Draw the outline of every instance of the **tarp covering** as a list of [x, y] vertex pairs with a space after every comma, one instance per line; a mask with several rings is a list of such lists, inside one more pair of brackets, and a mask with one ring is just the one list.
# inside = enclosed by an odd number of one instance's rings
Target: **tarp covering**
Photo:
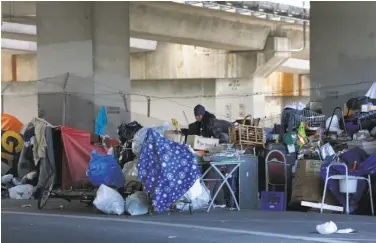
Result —
[[60, 127], [62, 139], [64, 146], [64, 151], [62, 171], [62, 180], [63, 188], [67, 189], [71, 187], [74, 189], [80, 189], [90, 184], [89, 180], [86, 174], [87, 167], [91, 158], [91, 152], [94, 150], [99, 153], [106, 154], [106, 152], [104, 148], [91, 143], [91, 133], [64, 126]]
[[[353, 176], [363, 176], [365, 177], [376, 173], [376, 152], [367, 158], [366, 152], [357, 147], [353, 149], [346, 152], [342, 155], [342, 158], [349, 168], [348, 175]], [[353, 213], [358, 208], [358, 204], [360, 200], [363, 196], [367, 183], [363, 180], [359, 180], [357, 184], [357, 192], [351, 197], [350, 202], [350, 213]], [[346, 207], [345, 194], [339, 192], [339, 184], [338, 180], [328, 180], [328, 188], [343, 207]], [[329, 176], [336, 175], [345, 175], [345, 168], [342, 166], [333, 165], [330, 169]], [[328, 155], [325, 159], [326, 162], [322, 165], [320, 175], [325, 182], [326, 176], [326, 171], [331, 161]], [[355, 170], [349, 170], [352, 168], [354, 161], [361, 161]]]
[[19, 121], [16, 117], [8, 114], [2, 113], [1, 116], [1, 151], [2, 171], [1, 169], [2, 175], [8, 173], [10, 168], [16, 166], [18, 158], [23, 147], [24, 141], [22, 137], [19, 133], [23, 127], [23, 123]]
[[153, 204], [157, 212], [163, 212], [167, 210], [169, 206], [176, 202], [179, 199], [191, 188], [196, 181], [201, 176], [201, 172], [194, 155], [190, 150], [188, 146], [184, 144], [180, 144], [166, 138], [150, 127], [147, 132], [144, 144], [142, 148], [137, 167], [138, 171], [138, 176], [145, 186], [146, 191], [152, 193], [152, 198]]
[[6, 131], [14, 131], [18, 133], [20, 132], [23, 127], [24, 124], [15, 117], [11, 115], [3, 113], [1, 115], [1, 130]]

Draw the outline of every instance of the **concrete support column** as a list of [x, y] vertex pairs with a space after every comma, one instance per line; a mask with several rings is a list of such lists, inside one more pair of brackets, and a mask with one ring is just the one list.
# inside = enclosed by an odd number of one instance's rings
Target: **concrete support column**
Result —
[[[39, 94], [38, 100], [39, 115], [55, 125], [63, 124], [88, 131], [94, 131], [96, 117], [101, 105], [107, 108], [108, 123], [107, 130], [109, 135], [115, 135], [117, 126], [123, 121], [127, 122], [130, 118], [130, 95], [125, 95], [126, 103], [119, 93], [130, 94], [129, 49], [129, 2], [37, 2], [37, 39], [38, 43], [37, 62], [38, 90]], [[69, 76], [64, 75], [69, 72]]]

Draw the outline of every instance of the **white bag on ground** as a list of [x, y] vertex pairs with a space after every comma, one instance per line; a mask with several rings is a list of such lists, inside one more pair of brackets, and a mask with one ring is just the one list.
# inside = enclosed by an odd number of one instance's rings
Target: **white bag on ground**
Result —
[[149, 203], [147, 194], [144, 192], [138, 191], [126, 198], [125, 207], [126, 211], [131, 215], [133, 216], [147, 214], [148, 212]]
[[327, 222], [323, 224], [317, 225], [316, 227], [316, 231], [317, 229], [318, 233], [323, 234], [331, 234], [337, 232], [337, 227], [335, 223], [331, 221]]
[[200, 182], [200, 179], [197, 179], [193, 186], [192, 186], [184, 196], [186, 198], [189, 200], [192, 200], [198, 198], [202, 193], [202, 186]]
[[124, 200], [120, 193], [113, 189], [105, 185], [101, 185], [98, 190], [97, 193], [96, 197], [93, 203], [97, 209], [104, 213], [109, 214], [113, 214], [120, 215], [124, 213]]
[[18, 185], [8, 189], [10, 199], [30, 199], [35, 191], [34, 187], [32, 185], [26, 184], [24, 185]]
[[[192, 187], [182, 198], [182, 200], [190, 200], [192, 205], [192, 207], [194, 210], [208, 207], [210, 199], [210, 192], [204, 184], [198, 179], [194, 185]], [[186, 203], [181, 202], [177, 204], [177, 208], [180, 210], [188, 210], [189, 208]], [[200, 192], [200, 193], [197, 197], [197, 193]], [[199, 186], [200, 189], [196, 188]]]

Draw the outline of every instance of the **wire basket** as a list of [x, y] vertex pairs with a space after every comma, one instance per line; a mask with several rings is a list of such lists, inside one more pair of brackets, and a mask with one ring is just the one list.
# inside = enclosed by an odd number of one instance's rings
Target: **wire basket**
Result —
[[229, 128], [229, 139], [230, 143], [234, 144], [235, 147], [240, 146], [241, 148], [252, 147], [264, 147], [265, 145], [264, 128], [255, 126], [247, 125], [245, 125], [248, 118], [252, 116], [246, 116], [243, 121], [242, 124], [234, 125], [233, 126]]
[[316, 112], [308, 110], [302, 110], [302, 113], [298, 115], [299, 114], [295, 114], [295, 117], [298, 123], [303, 122], [310, 128], [316, 128], [318, 127], [325, 128], [325, 121], [326, 123], [325, 115], [320, 114]]

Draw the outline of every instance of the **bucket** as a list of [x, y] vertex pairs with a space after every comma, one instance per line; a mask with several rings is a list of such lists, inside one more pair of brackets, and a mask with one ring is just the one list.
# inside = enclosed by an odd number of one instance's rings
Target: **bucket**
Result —
[[[357, 189], [357, 180], [355, 179], [348, 178], [348, 193], [356, 193]], [[339, 188], [341, 193], [346, 193], [347, 190], [346, 185], [346, 179], [343, 179], [339, 180]]]

